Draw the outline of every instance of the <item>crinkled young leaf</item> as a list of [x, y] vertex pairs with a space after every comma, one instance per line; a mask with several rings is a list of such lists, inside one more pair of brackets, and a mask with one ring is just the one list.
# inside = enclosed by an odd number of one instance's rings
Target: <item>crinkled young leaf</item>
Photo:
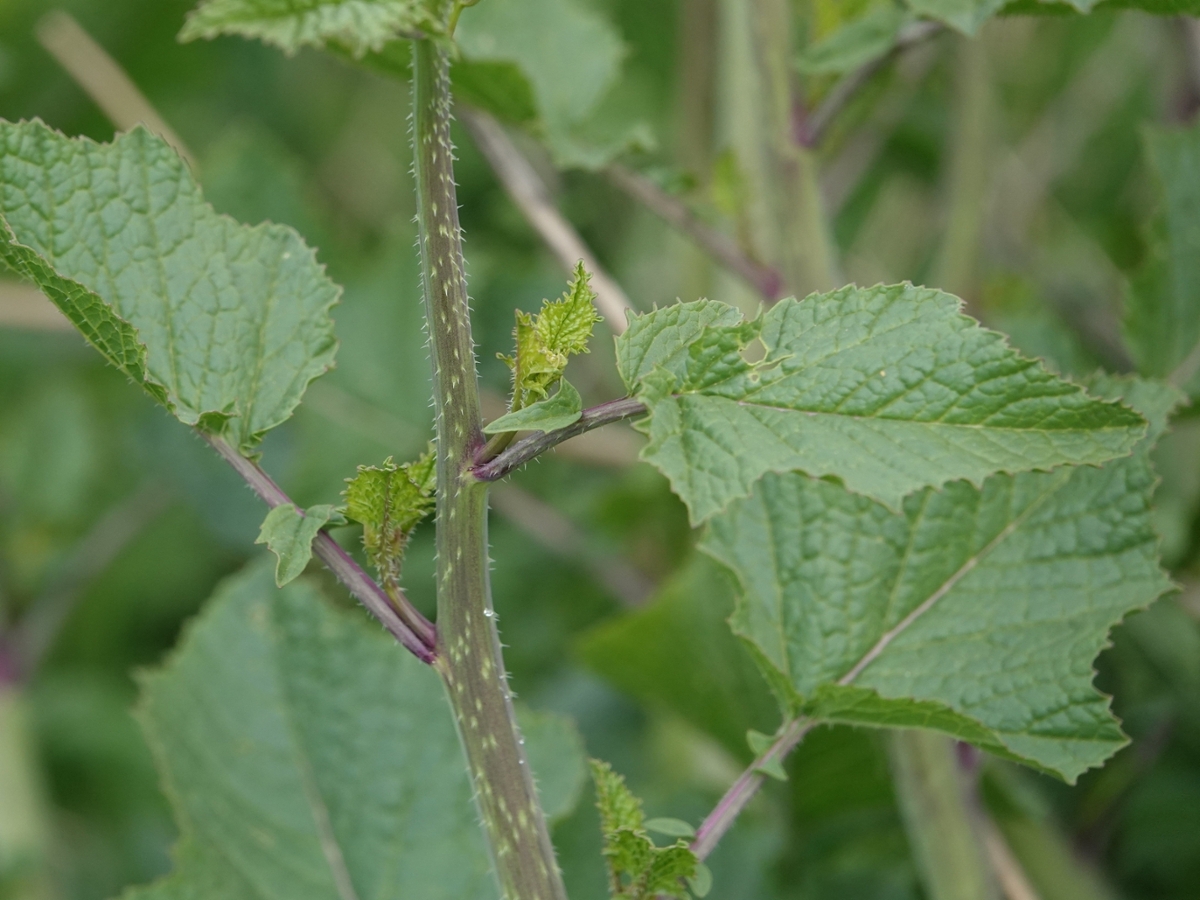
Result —
[[1200, 230], [1195, 223], [1200, 222], [1200, 124], [1178, 129], [1152, 129], [1146, 133], [1146, 150], [1161, 190], [1162, 208], [1154, 227], [1151, 255], [1130, 285], [1125, 324], [1126, 339], [1141, 371], [1149, 375], [1167, 377], [1194, 395], [1200, 394]]
[[[263, 900], [337, 900], [404, 895], [430, 900], [495, 900], [495, 889], [455, 726], [439, 678], [356, 612], [332, 609], [302, 580], [277, 591], [269, 567], [257, 565], [225, 582], [163, 669], [145, 678], [139, 715], [182, 830], [173, 875], [126, 895], [133, 900], [205, 900], [254, 897]], [[582, 762], [575, 754], [580, 744], [565, 721], [541, 717], [529, 733], [532, 765], [537, 772], [549, 753], [575, 774], [557, 774], [540, 782], [549, 808], [562, 810], [571, 799], [548, 795], [553, 788], [577, 793]], [[532, 743], [552, 735], [548, 754]]]
[[436, 454], [432, 446], [422, 457], [411, 463], [397, 465], [389, 457], [381, 467], [360, 466], [354, 478], [347, 479], [345, 515], [363, 525], [363, 543], [369, 559], [386, 587], [393, 588], [399, 584], [400, 569], [405, 549], [412, 530], [435, 509], [436, 473]]
[[539, 401], [514, 412], [506, 414], [489, 423], [483, 430], [485, 434], [493, 434], [516, 431], [529, 430], [548, 432], [568, 426], [579, 420], [582, 414], [582, 399], [577, 390], [563, 378], [560, 382], [558, 391], [546, 400]]
[[[848, 488], [898, 508], [908, 493], [959, 478], [978, 483], [994, 472], [1042, 469], [1069, 463], [1097, 463], [1129, 452], [1146, 428], [1141, 416], [1120, 404], [1099, 401], [1011, 349], [1000, 336], [960, 313], [960, 300], [935, 290], [905, 284], [862, 289], [852, 286], [830, 293], [782, 301], [757, 320], [738, 323], [731, 308], [708, 301], [678, 305], [633, 319], [628, 331], [618, 339], [618, 362], [628, 388], [648, 405], [651, 417], [642, 426], [651, 439], [641, 456], [664, 472], [698, 524], [750, 490], [765, 473], [800, 470], [814, 476], [837, 476]], [[754, 338], [766, 347], [765, 358], [749, 363], [744, 353]]]
[[587, 346], [596, 322], [603, 320], [594, 307], [595, 294], [590, 285], [590, 276], [580, 261], [565, 294], [556, 301], [546, 300], [536, 316], [519, 310], [516, 315], [517, 324], [514, 330], [515, 354], [511, 357], [500, 356], [513, 373], [513, 393], [510, 412], [517, 412], [546, 399], [551, 388], [561, 380], [570, 356], [588, 352]]
[[250, 450], [266, 431], [289, 418], [309, 382], [332, 367], [336, 344], [329, 312], [340, 294], [296, 232], [276, 224], [248, 228], [217, 214], [204, 201], [185, 163], [161, 140], [140, 127], [108, 144], [67, 138], [38, 122], [15, 124], [0, 121], [0, 261], [40, 287], [108, 359], [167, 405], [183, 423], [221, 430], [244, 451]]
[[310, 507], [302, 512], [292, 504], [283, 504], [272, 509], [265, 518], [255, 543], [264, 544], [277, 556], [276, 575], [276, 584], [281, 587], [301, 576], [312, 556], [312, 543], [320, 530], [339, 514], [332, 505], [321, 505]]
[[731, 624], [752, 648], [765, 674], [790, 709], [820, 719], [881, 726], [934, 728], [1072, 781], [1083, 771], [1102, 762], [1126, 742], [1104, 696], [1092, 686], [1094, 658], [1105, 645], [1110, 628], [1131, 610], [1146, 606], [1171, 586], [1158, 564], [1149, 506], [1155, 480], [1148, 451], [1180, 394], [1163, 385], [1107, 379], [1094, 386], [1105, 397], [1121, 393], [1153, 422], [1152, 434], [1132, 456], [1103, 466], [990, 477], [979, 489], [960, 481], [908, 497], [900, 514], [829, 483], [795, 475], [767, 476], [749, 499], [738, 501], [711, 523], [702, 548], [736, 572], [744, 591]]
[[670, 846], [658, 848], [648, 836], [640, 800], [629, 791], [622, 776], [616, 773], [607, 762], [592, 759], [591, 768], [604, 840], [603, 852], [609, 873], [614, 900], [644, 900], [663, 895], [677, 897], [686, 896], [682, 882], [696, 875], [697, 859], [682, 839]]
[[440, 30], [434, 0], [203, 0], [188, 16], [179, 38], [186, 41], [234, 34], [276, 45], [291, 55], [304, 46], [323, 47], [330, 43], [346, 48], [354, 57], [361, 57], [369, 51], [379, 52], [390, 41], [408, 34]]

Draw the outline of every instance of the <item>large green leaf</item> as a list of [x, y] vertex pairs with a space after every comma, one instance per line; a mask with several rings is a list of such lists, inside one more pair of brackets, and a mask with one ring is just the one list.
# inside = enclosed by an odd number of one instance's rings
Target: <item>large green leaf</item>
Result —
[[1154, 226], [1151, 255], [1131, 284], [1127, 302], [1126, 337], [1141, 372], [1171, 379], [1194, 395], [1200, 392], [1200, 124], [1180, 129], [1153, 129], [1146, 133], [1146, 149], [1161, 190], [1162, 209]]
[[750, 760], [746, 737], [747, 730], [772, 731], [779, 725], [779, 714], [767, 687], [748, 652], [730, 632], [726, 622], [734, 608], [734, 587], [728, 573], [706, 556], [697, 553], [660, 591], [647, 607], [603, 623], [586, 634], [579, 645], [583, 661], [617, 687], [642, 701], [671, 710], [719, 741], [733, 756]]
[[[851, 286], [832, 293], [782, 301], [756, 321], [741, 322], [735, 309], [710, 300], [673, 306], [634, 319], [618, 343], [618, 365], [629, 389], [649, 405], [649, 443], [641, 455], [665, 473], [689, 508], [693, 522], [702, 522], [748, 491], [764, 473], [802, 470], [813, 476], [837, 476], [850, 488], [898, 509], [904, 496], [921, 488], [963, 478], [978, 484], [991, 473], [1047, 468], [1066, 463], [1097, 463], [1129, 452], [1145, 430], [1141, 416], [1118, 404], [1099, 401], [1012, 350], [1002, 338], [959, 312], [960, 300], [941, 292], [904, 284], [863, 289]], [[766, 355], [754, 363], [746, 358], [760, 340]]]
[[329, 311], [340, 291], [325, 275], [314, 254], [293, 230], [272, 224], [248, 228], [214, 212], [204, 201], [187, 167], [163, 141], [140, 128], [104, 145], [84, 139], [69, 139], [39, 123], [0, 123], [0, 259], [12, 270], [36, 283], [112, 363], [145, 387], [187, 424], [225, 430], [244, 451], [292, 414], [309, 382], [330, 368], [337, 348]]
[[[753, 648], [765, 673], [789, 708], [820, 719], [882, 726], [935, 728], [1070, 780], [1104, 760], [1126, 742], [1104, 696], [1092, 688], [1093, 661], [1106, 642], [1109, 629], [1131, 610], [1148, 604], [1171, 586], [1157, 563], [1157, 543], [1148, 514], [1155, 479], [1149, 461], [1150, 438], [1132, 456], [1105, 465], [989, 478], [980, 489], [961, 481], [908, 498], [900, 514], [830, 484], [796, 475], [768, 476], [753, 493], [712, 522], [702, 547], [736, 572], [744, 591], [731, 625]], [[1106, 395], [1122, 391], [1161, 431], [1179, 393], [1158, 384], [1109, 381], [1097, 385]]]
[[305, 46], [323, 47], [334, 43], [358, 58], [370, 51], [380, 52], [388, 42], [406, 34], [429, 30], [435, 20], [435, 3], [430, 0], [204, 0], [189, 15], [180, 34], [180, 40], [210, 39], [223, 34], [236, 34], [274, 44], [290, 54]]
[[[457, 734], [439, 679], [355, 611], [335, 611], [303, 580], [277, 591], [269, 566], [256, 565], [223, 585], [165, 668], [143, 679], [144, 695], [139, 714], [182, 828], [173, 875], [127, 896], [134, 900], [153, 898], [277, 898], [281, 900], [348, 900], [356, 897], [487, 898], [496, 896]], [[573, 805], [583, 778], [581, 747], [562, 721], [537, 717], [529, 731], [532, 767], [541, 774], [548, 809], [561, 813]]]

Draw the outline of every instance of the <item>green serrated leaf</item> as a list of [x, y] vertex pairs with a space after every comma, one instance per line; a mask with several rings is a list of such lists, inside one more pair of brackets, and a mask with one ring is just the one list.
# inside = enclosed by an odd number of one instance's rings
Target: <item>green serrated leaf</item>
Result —
[[332, 505], [321, 505], [310, 507], [302, 512], [292, 504], [283, 504], [272, 509], [263, 521], [256, 544], [265, 544], [277, 558], [275, 582], [281, 588], [302, 574], [311, 558], [313, 541], [321, 529], [339, 514]]
[[1194, 396], [1200, 395], [1200, 234], [1194, 224], [1200, 219], [1200, 124], [1184, 128], [1147, 130], [1144, 143], [1161, 192], [1162, 206], [1151, 235], [1151, 254], [1131, 283], [1127, 300], [1125, 336], [1140, 371], [1150, 376], [1167, 377]]
[[517, 324], [514, 331], [515, 353], [513, 357], [500, 356], [513, 372], [513, 395], [510, 412], [517, 412], [547, 399], [549, 391], [563, 376], [570, 356], [588, 352], [587, 346], [596, 322], [603, 320], [594, 307], [595, 295], [590, 286], [590, 277], [581, 261], [576, 267], [568, 289], [560, 299], [553, 301], [546, 300], [536, 317], [520, 310], [516, 315]]
[[1094, 659], [1107, 640], [1108, 630], [1132, 609], [1146, 606], [1171, 586], [1160, 566], [1148, 506], [1155, 481], [1148, 449], [1180, 394], [1160, 384], [1103, 378], [1092, 386], [1102, 397], [1123, 396], [1155, 423], [1152, 435], [1130, 456], [1099, 468], [1084, 466], [1043, 473], [992, 476], [979, 489], [960, 481], [907, 498], [900, 514], [829, 483], [795, 475], [767, 476], [749, 499], [738, 501], [711, 523], [702, 547], [737, 573], [745, 592], [730, 624], [746, 639], [787, 708], [819, 719], [879, 726], [934, 728], [1072, 781], [1085, 769], [1099, 764], [1126, 742], [1104, 696], [1091, 686]]
[[648, 831], [676, 838], [689, 838], [695, 836], [695, 828], [685, 821], [678, 819], [666, 817], [659, 817], [645, 820], [644, 828]]
[[582, 399], [577, 390], [565, 379], [560, 379], [558, 391], [553, 396], [502, 416], [485, 426], [483, 430], [484, 434], [493, 434], [526, 430], [547, 432], [566, 427], [578, 421], [582, 414]]
[[[439, 678], [354, 611], [334, 610], [303, 579], [277, 591], [269, 567], [256, 565], [224, 583], [164, 668], [144, 678], [140, 717], [183, 832], [174, 854], [175, 871], [166, 879], [128, 893], [129, 900], [183, 900], [254, 897], [270, 900], [339, 900], [392, 895], [400, 884], [408, 894], [431, 900], [495, 900], [495, 890], [455, 726]], [[544, 759], [575, 753], [580, 741], [563, 719], [542, 718], [528, 733], [531, 764], [540, 775]], [[551, 793], [564, 787], [576, 792], [581, 759], [570, 759], [575, 775], [540, 780], [547, 808], [565, 810], [572, 800]]]
[[912, 16], [901, 7], [891, 2], [874, 7], [803, 50], [797, 59], [797, 68], [804, 74], [839, 74], [851, 71], [880, 58], [891, 50], [902, 28], [911, 21]]
[[[645, 832], [650, 824], [645, 821], [640, 801], [627, 789], [623, 777], [615, 772], [608, 763], [593, 759], [590, 763], [604, 839], [604, 854], [614, 892], [614, 900], [650, 900], [654, 895], [683, 896], [683, 880], [695, 875], [697, 860], [685, 842], [679, 841], [667, 847], [657, 848]], [[650, 820], [657, 823], [670, 823], [678, 820]]]
[[[632, 319], [629, 330], [618, 339], [618, 361], [628, 388], [649, 406], [650, 418], [640, 426], [651, 438], [641, 456], [665, 473], [697, 524], [704, 521], [750, 490], [764, 473], [794, 470], [842, 479], [846, 487], [899, 509], [905, 495], [961, 477], [977, 484], [996, 471], [1018, 472], [1070, 463], [1096, 463], [1128, 453], [1145, 432], [1145, 420], [1123, 405], [1094, 400], [1079, 387], [1054, 376], [1041, 363], [1019, 356], [1001, 337], [960, 313], [960, 300], [939, 291], [904, 284], [861, 289], [853, 286], [800, 300], [786, 299], [752, 322], [740, 322], [732, 308], [708, 301], [678, 305]], [[762, 359], [749, 363], [745, 350], [755, 338], [766, 348]]]
[[268, 224], [249, 229], [215, 213], [204, 201], [187, 167], [166, 143], [140, 127], [103, 146], [86, 139], [69, 139], [38, 122], [15, 124], [0, 122], [0, 262], [39, 286], [105, 357], [162, 402], [184, 423], [224, 433], [244, 452], [250, 451], [265, 432], [291, 417], [309, 382], [331, 368], [336, 347], [329, 311], [340, 294], [296, 233], [288, 228]]
[[604, 834], [614, 834], [621, 830], [638, 832], [643, 830], [644, 820], [641, 803], [625, 785], [624, 778], [613, 770], [610, 764], [593, 758], [590, 762], [591, 773], [595, 788], [597, 805], [601, 818], [601, 827]]
[[389, 41], [415, 33], [435, 33], [441, 30], [437, 4], [431, 0], [203, 0], [188, 16], [179, 38], [185, 42], [197, 39], [211, 39], [221, 35], [237, 35], [261, 40], [279, 47], [290, 55], [307, 46], [320, 48], [331, 44], [345, 49], [357, 58], [382, 50]]
[[404, 552], [412, 532], [420, 522], [434, 510], [436, 503], [436, 453], [433, 446], [415, 462], [398, 465], [389, 457], [381, 467], [360, 466], [354, 478], [347, 479], [345, 515], [363, 526], [363, 543], [369, 558], [387, 589], [398, 585]]

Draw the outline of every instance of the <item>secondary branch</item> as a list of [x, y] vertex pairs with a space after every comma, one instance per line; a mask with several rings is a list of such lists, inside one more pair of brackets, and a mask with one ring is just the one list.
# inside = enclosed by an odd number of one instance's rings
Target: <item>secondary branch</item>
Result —
[[599, 427], [629, 418], [646, 414], [647, 408], [642, 402], [632, 398], [622, 398], [584, 410], [579, 420], [571, 425], [549, 432], [537, 432], [513, 444], [490, 460], [480, 460], [469, 472], [477, 481], [492, 482], [503, 478], [516, 469], [558, 444]]
[[[436, 629], [408, 601], [402, 591], [397, 591], [395, 606], [387, 594], [327, 532], [320, 531], [314, 541], [313, 552], [385, 628], [407, 649], [423, 662], [431, 665], [436, 659]], [[204, 438], [239, 474], [251, 489], [271, 508], [286, 504], [296, 506], [292, 501], [264, 470], [251, 460], [245, 458], [223, 438], [201, 433]]]

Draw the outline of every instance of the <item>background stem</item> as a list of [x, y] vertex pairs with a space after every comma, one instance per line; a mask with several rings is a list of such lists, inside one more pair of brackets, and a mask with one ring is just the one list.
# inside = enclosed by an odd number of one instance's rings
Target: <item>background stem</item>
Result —
[[800, 144], [796, 118], [796, 101], [792, 87], [793, 24], [789, 0], [734, 0], [746, 17], [750, 44], [748, 80], [758, 100], [754, 154], [761, 169], [758, 204], [763, 221], [757, 223], [758, 238], [768, 241], [788, 289], [797, 296], [837, 288], [841, 283], [835, 250], [823, 210], [813, 154]]
[[438, 445], [437, 549], [438, 662], [456, 718], [497, 878], [504, 900], [565, 900], [566, 894], [516, 723], [491, 602], [487, 550], [487, 487], [470, 476], [469, 467], [484, 444], [459, 225], [450, 131], [451, 109], [447, 60], [444, 52], [427, 40], [414, 44], [413, 73], [415, 137], [414, 150], [423, 280], [433, 366]]
[[984, 40], [959, 37], [955, 65], [958, 87], [947, 196], [949, 200], [944, 235], [934, 268], [932, 285], [970, 300], [975, 292], [980, 242], [992, 174], [991, 157], [990, 75], [987, 60], [987, 46]]
[[0, 896], [31, 900], [48, 900], [54, 895], [47, 877], [46, 863], [48, 854], [49, 830], [38, 768], [29, 728], [28, 714], [22, 691], [16, 685], [0, 683]]
[[911, 847], [929, 900], [997, 900], [998, 893], [991, 879], [964, 779], [957, 762], [954, 743], [950, 738], [928, 731], [904, 730], [889, 734], [888, 745], [896, 793]]

